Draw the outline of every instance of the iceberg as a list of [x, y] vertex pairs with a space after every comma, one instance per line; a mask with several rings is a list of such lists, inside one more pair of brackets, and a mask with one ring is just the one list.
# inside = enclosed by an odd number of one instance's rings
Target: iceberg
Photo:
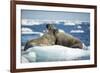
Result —
[[26, 54], [25, 53], [21, 56], [25, 55], [27, 56], [23, 56], [26, 57], [29, 61], [30, 62], [44, 62], [59, 61], [64, 61], [79, 60], [85, 60], [90, 59], [90, 51], [88, 50], [76, 48], [71, 48], [58, 45], [54, 45], [50, 46], [35, 46], [31, 48], [30, 48], [26, 51], [24, 51], [28, 53]]
[[21, 32], [22, 30], [22, 34], [34, 34], [42, 36], [44, 34], [41, 32], [36, 32], [31, 30], [33, 29], [27, 28], [22, 28]]
[[77, 26], [78, 29], [81, 29], [83, 27], [81, 26]]
[[69, 24], [68, 22], [66, 23], [65, 21], [64, 25], [68, 25], [75, 26], [77, 24], [70, 22]]
[[32, 29], [28, 28], [21, 28], [21, 32], [32, 32]]

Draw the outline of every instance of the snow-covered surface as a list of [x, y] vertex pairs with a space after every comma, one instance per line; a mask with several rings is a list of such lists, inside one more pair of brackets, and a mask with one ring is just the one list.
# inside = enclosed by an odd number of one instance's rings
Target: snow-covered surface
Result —
[[75, 48], [71, 48], [58, 45], [55, 45], [51, 46], [37, 46], [30, 48], [26, 51], [23, 51], [22, 54], [22, 62], [25, 62], [23, 63], [27, 62], [28, 59], [28, 62], [42, 62], [57, 61], [62, 61], [77, 60], [86, 60], [90, 58], [90, 51], [88, 50], [76, 48], [75, 50]]

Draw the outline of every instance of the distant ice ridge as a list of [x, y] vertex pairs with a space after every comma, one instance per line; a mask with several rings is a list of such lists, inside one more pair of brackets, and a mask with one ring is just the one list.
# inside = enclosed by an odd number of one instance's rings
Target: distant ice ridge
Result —
[[74, 20], [45, 20], [33, 19], [22, 19], [21, 24], [24, 25], [30, 26], [33, 25], [38, 25], [46, 23], [51, 23], [58, 24], [62, 22], [65, 24], [63, 25], [71, 25], [82, 24], [82, 22], [88, 23], [90, 21], [86, 21]]
[[84, 33], [84, 30], [71, 30], [70, 33]]
[[[34, 61], [39, 62], [54, 61], [63, 61], [76, 60], [80, 60], [85, 59], [83, 60], [91, 58], [90, 57], [90, 51], [88, 50], [80, 49], [78, 48], [74, 49], [76, 48], [71, 48], [58, 45], [53, 45], [55, 46], [37, 46], [30, 48], [26, 51], [24, 52], [28, 52], [26, 54], [24, 53], [21, 55], [28, 59], [29, 62], [36, 62]], [[26, 59], [25, 60], [26, 62]]]
[[40, 25], [42, 23], [37, 21], [36, 21], [32, 19], [22, 19], [21, 24], [24, 25], [30, 26], [31, 25]]
[[73, 26], [77, 24], [71, 22], [69, 23], [65, 22], [67, 23], [64, 23], [64, 25], [73, 25]]

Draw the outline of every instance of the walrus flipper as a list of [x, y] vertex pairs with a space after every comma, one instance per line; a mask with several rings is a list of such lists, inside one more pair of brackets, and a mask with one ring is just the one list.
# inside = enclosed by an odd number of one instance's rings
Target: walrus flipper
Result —
[[71, 48], [78, 48], [82, 49], [83, 48], [82, 44], [78, 43], [79, 44], [72, 45]]
[[24, 48], [24, 52], [25, 51], [29, 48], [34, 46], [28, 43], [27, 42]]

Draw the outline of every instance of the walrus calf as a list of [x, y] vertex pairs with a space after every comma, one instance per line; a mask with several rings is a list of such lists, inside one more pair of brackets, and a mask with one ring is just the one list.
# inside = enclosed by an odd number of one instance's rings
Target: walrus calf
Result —
[[26, 42], [24, 49], [25, 52], [28, 48], [35, 46], [41, 46], [50, 45], [54, 45], [55, 43], [55, 37], [53, 33], [53, 32], [48, 33], [50, 32], [46, 33], [42, 36], [42, 37], [28, 41], [29, 42]]

